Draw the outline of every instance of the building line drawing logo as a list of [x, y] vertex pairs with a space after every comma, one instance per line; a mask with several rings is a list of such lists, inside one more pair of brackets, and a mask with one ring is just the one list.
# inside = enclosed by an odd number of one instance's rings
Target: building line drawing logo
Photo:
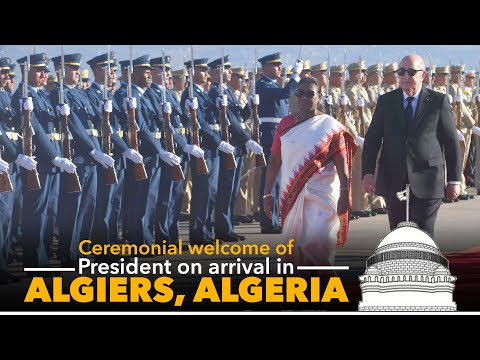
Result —
[[362, 299], [358, 305], [358, 311], [456, 311], [457, 307], [453, 299], [454, 282], [458, 279], [450, 273], [448, 261], [441, 253], [438, 247], [429, 234], [419, 228], [417, 224], [409, 220], [409, 184], [405, 190], [397, 193], [398, 200], [407, 201], [406, 212], [406, 221], [401, 223], [381, 240], [374, 253], [367, 260], [365, 273], [359, 277]]

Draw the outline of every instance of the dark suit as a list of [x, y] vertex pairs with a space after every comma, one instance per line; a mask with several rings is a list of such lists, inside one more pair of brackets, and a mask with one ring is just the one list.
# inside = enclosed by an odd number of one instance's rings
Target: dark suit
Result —
[[365, 137], [362, 160], [362, 177], [366, 174], [374, 174], [377, 156], [381, 146], [381, 153], [376, 183], [376, 193], [386, 197], [391, 229], [395, 228], [399, 222], [404, 221], [406, 216], [405, 209], [406, 203], [398, 200], [396, 196], [397, 192], [405, 190], [406, 184], [410, 184], [410, 219], [433, 236], [434, 225], [438, 209], [445, 194], [444, 155], [447, 167], [447, 181], [461, 181], [461, 168], [460, 147], [456, 132], [453, 113], [445, 95], [428, 89], [424, 86], [420, 92], [416, 111], [411, 122], [407, 123], [404, 113], [404, 100], [402, 88], [380, 96], [371, 124]]

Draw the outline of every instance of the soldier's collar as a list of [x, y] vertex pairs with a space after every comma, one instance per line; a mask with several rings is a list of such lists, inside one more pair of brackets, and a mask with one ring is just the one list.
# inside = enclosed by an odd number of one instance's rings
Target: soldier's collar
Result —
[[275, 83], [277, 83], [276, 79], [273, 79], [265, 75], [261, 75], [264, 77], [269, 81]]

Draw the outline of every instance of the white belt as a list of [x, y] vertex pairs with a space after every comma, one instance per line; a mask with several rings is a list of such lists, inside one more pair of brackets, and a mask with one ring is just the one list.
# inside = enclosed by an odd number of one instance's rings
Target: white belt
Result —
[[95, 129], [86, 129], [87, 134], [91, 136], [98, 137], [99, 135], [97, 130]]
[[269, 117], [264, 117], [260, 118], [261, 123], [276, 123], [278, 124], [281, 120], [281, 118]]
[[161, 132], [150, 132], [150, 134], [151, 134], [153, 138], [157, 139], [161, 139], [161, 134], [162, 136]]
[[244, 123], [240, 123], [240, 124], [242, 128], [242, 129], [246, 129], [246, 124]]
[[13, 132], [8, 132], [7, 130], [6, 134], [9, 139], [13, 141], [17, 141], [19, 138], [23, 138], [22, 137], [19, 133]]
[[119, 137], [123, 137], [124, 133], [122, 130], [117, 130], [117, 135], [118, 133]]
[[183, 127], [179, 128], [174, 128], [174, 129], [177, 134], [184, 135], [186, 134], [186, 129]]
[[50, 141], [61, 141], [62, 139], [62, 134], [58, 133], [48, 133], [47, 136]]
[[220, 131], [221, 128], [219, 124], [209, 124], [210, 128], [215, 131]]

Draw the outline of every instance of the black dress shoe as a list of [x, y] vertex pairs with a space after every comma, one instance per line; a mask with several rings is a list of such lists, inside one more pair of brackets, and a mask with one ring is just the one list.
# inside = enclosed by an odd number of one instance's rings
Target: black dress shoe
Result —
[[468, 195], [469, 200], [470, 199], [473, 199], [477, 196], [473, 194], [469, 194], [471, 195]]
[[282, 233], [282, 229], [281, 228], [276, 226], [271, 226], [273, 227], [261, 227], [261, 233], [264, 234], [280, 234]]
[[350, 213], [349, 219], [350, 221], [359, 219], [359, 217], [355, 215], [351, 214]]
[[371, 216], [376, 216], [377, 214], [377, 213], [371, 210], [364, 210], [369, 213], [370, 213]]
[[365, 211], [361, 210], [362, 211], [354, 211], [351, 213], [355, 216], [362, 217], [370, 217], [372, 216], [370, 212]]
[[253, 223], [254, 221], [254, 219], [244, 215], [236, 215], [238, 216], [234, 216], [234, 220], [238, 221], [242, 223]]
[[238, 234], [234, 232], [233, 231], [232, 236], [236, 237], [241, 241], [245, 240], [246, 238], [245, 236]]
[[216, 239], [222, 240], [224, 242], [238, 242], [239, 240], [240, 239], [232, 235], [216, 235], [215, 238]]
[[251, 219], [253, 223], [254, 222], [257, 221], [255, 217], [251, 215], [247, 215], [247, 217]]
[[466, 194], [462, 194], [458, 196], [458, 199], [461, 200], [468, 200], [469, 198], [470, 197]]
[[376, 208], [378, 209], [373, 209], [372, 211], [377, 214], [388, 214], [388, 212], [386, 208]]

